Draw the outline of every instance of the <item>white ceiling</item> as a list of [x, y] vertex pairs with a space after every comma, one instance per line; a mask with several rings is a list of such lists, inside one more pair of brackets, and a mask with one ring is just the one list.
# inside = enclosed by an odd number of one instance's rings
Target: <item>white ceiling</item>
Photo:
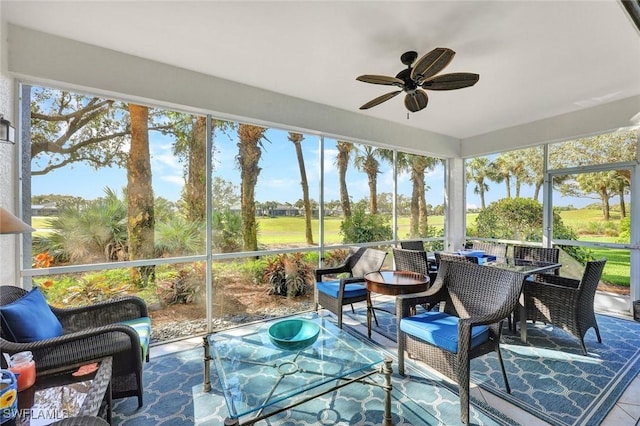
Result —
[[640, 35], [618, 0], [587, 1], [381, 1], [282, 1], [232, 2], [210, 1], [22, 1], [1, 0], [1, 20], [49, 33], [350, 111], [357, 111], [360, 105], [393, 89], [389, 87], [362, 83], [354, 79], [361, 74], [396, 75], [403, 67], [399, 55], [408, 50], [415, 50], [421, 55], [436, 47], [449, 47], [458, 53], [444, 72], [473, 72], [481, 75], [476, 86], [455, 91], [429, 92], [430, 102], [426, 109], [411, 115], [408, 121], [402, 95], [361, 113], [463, 139], [640, 94]]

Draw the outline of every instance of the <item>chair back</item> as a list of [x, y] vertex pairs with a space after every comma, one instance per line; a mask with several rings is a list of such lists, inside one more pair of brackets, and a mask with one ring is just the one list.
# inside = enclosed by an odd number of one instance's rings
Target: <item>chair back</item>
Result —
[[409, 241], [401, 241], [400, 244], [402, 249], [411, 250], [425, 251], [424, 245], [423, 241], [419, 240], [411, 240]]
[[458, 262], [467, 263], [478, 264], [478, 257], [474, 256], [465, 256], [457, 254], [451, 253], [437, 252], [433, 252], [436, 259], [436, 263], [439, 267], [441, 259], [452, 262]]
[[350, 256], [347, 263], [353, 277], [363, 277], [367, 272], [379, 271], [382, 267], [387, 254], [386, 252], [380, 250], [362, 247]]
[[498, 244], [478, 241], [474, 241], [471, 248], [474, 250], [483, 250], [484, 254], [498, 257], [499, 258], [505, 258], [507, 255], [507, 244]]
[[29, 292], [19, 287], [11, 285], [6, 285], [0, 286], [0, 306], [3, 306], [12, 303], [26, 295]]
[[[0, 306], [7, 305], [18, 300], [24, 296], [29, 292], [19, 287], [11, 285], [7, 285], [5, 286], [0, 286]], [[12, 340], [14, 339], [7, 337], [12, 335], [6, 327], [4, 320], [1, 320], [0, 335], [2, 339]]]
[[[436, 285], [441, 284], [445, 290], [446, 301], [444, 307], [444, 312], [460, 317], [496, 315], [500, 318], [507, 318], [516, 308], [525, 278], [524, 274], [503, 269], [473, 264], [468, 262], [450, 261], [442, 258], [438, 275]], [[499, 333], [497, 326], [493, 326], [493, 332]]]
[[581, 305], [593, 306], [596, 290], [600, 280], [607, 259], [603, 258], [602, 259], [587, 262], [581, 281], [579, 285], [580, 301]]
[[558, 263], [560, 250], [557, 248], [549, 248], [526, 246], [517, 245], [513, 247], [514, 253], [514, 258], [528, 260], [549, 262]]
[[430, 271], [429, 270], [428, 261], [426, 251], [422, 250], [410, 250], [393, 248], [392, 251], [396, 270], [401, 271], [407, 271], [419, 273], [428, 276]]

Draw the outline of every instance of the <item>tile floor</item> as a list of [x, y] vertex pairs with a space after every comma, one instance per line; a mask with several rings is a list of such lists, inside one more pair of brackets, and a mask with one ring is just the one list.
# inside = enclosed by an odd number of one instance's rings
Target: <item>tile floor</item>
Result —
[[[640, 426], [640, 374], [630, 385], [600, 426]], [[472, 385], [472, 392], [473, 396], [486, 402], [522, 425], [533, 426], [543, 426], [550, 425], [514, 405], [503, 400], [490, 393]], [[202, 347], [203, 337], [194, 337], [186, 339], [151, 347], [150, 353], [152, 357], [164, 354], [187, 350], [198, 347]], [[374, 332], [372, 337], [380, 344], [390, 350], [394, 350], [396, 343]], [[366, 328], [345, 316], [343, 320], [345, 324], [355, 328], [362, 328], [361, 332], [365, 334]]]

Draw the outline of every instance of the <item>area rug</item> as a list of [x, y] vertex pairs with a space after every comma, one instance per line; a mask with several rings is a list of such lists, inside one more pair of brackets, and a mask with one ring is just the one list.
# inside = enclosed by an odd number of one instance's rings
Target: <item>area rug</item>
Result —
[[[528, 343], [521, 343], [519, 335], [504, 333], [501, 349], [512, 392], [506, 394], [498, 361], [494, 353], [472, 360], [471, 369], [472, 382], [553, 425], [599, 425], [630, 383], [640, 372], [640, 322], [598, 314], [597, 318], [603, 342], [598, 344], [593, 328], [587, 332], [584, 340], [589, 354], [583, 355], [577, 339], [557, 328], [541, 324], [528, 324]], [[396, 342], [396, 317], [377, 310], [378, 327], [373, 323], [373, 329]], [[360, 307], [354, 313], [344, 312], [362, 324], [366, 324], [366, 307]], [[393, 313], [393, 302], [384, 302], [378, 306]]]
[[[145, 367], [144, 376], [145, 390], [143, 407], [138, 409], [135, 397], [116, 401], [114, 405], [113, 424], [124, 425], [222, 425], [228, 413], [224, 398], [218, 387], [218, 380], [213, 367], [211, 380], [213, 389], [206, 393], [203, 389], [203, 351], [199, 348], [154, 358]], [[292, 425], [353, 425], [370, 426], [382, 424], [384, 391], [376, 386], [353, 383], [343, 388], [257, 423], [258, 426], [271, 425], [285, 426]], [[429, 373], [408, 368], [408, 377], [402, 377], [395, 373], [392, 378], [392, 409], [394, 425], [412, 425], [416, 426], [460, 424], [458, 395], [451, 388]], [[480, 401], [473, 401], [470, 425], [516, 425], [517, 423]], [[394, 359], [394, 371], [398, 370]], [[393, 356], [380, 347], [389, 356]]]

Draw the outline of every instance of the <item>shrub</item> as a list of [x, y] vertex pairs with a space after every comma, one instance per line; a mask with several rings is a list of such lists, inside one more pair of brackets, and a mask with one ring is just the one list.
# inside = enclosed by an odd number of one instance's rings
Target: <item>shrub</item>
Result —
[[300, 296], [306, 294], [308, 287], [313, 285], [315, 278], [315, 269], [314, 265], [306, 261], [304, 257], [301, 253], [289, 253], [267, 257], [263, 275], [263, 281], [269, 284], [269, 294], [291, 297]]
[[[490, 238], [529, 241], [542, 241], [542, 226], [543, 208], [542, 204], [535, 200], [527, 198], [503, 199], [493, 203], [477, 215], [476, 222], [479, 237]], [[554, 210], [553, 215], [553, 225], [554, 239], [577, 240], [577, 236], [574, 230], [564, 224], [558, 212]], [[591, 251], [585, 248], [572, 246], [562, 248], [582, 264], [591, 259]]]
[[243, 229], [242, 219], [240, 215], [228, 209], [223, 211], [215, 211], [212, 216], [213, 236], [212, 234], [213, 248], [217, 251], [223, 253], [230, 253], [238, 251], [243, 247], [242, 233]]
[[621, 218], [619, 227], [620, 231], [618, 235], [618, 242], [621, 243], [629, 243], [630, 241], [630, 217], [626, 217], [622, 219]]
[[389, 216], [380, 214], [367, 214], [362, 206], [356, 206], [353, 211], [351, 217], [343, 221], [340, 226], [340, 233], [343, 237], [343, 243], [358, 243], [390, 240], [393, 235]]

